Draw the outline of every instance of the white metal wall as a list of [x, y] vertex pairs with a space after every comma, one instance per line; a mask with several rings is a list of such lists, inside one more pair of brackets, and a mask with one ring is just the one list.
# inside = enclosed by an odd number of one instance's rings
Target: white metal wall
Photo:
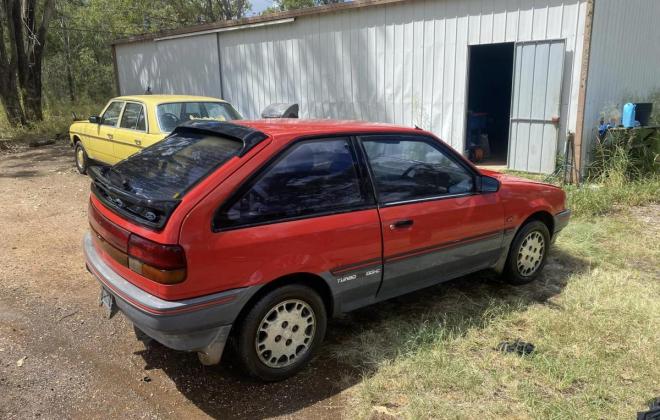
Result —
[[155, 93], [178, 94], [201, 95], [220, 97], [221, 93], [217, 38], [215, 34], [160, 41], [156, 42], [158, 67], [160, 72], [152, 87]]
[[575, 130], [575, 113], [586, 3], [578, 1], [542, 0], [418, 0], [300, 18], [295, 23], [220, 34], [220, 49], [225, 98], [236, 104], [247, 116], [256, 117], [261, 109], [272, 102], [300, 102], [302, 117], [363, 119], [409, 125], [416, 124], [432, 130], [459, 150], [463, 148], [465, 123], [468, 45], [562, 38], [566, 38], [566, 62], [561, 131], [563, 141], [567, 128]]
[[[359, 119], [420, 126], [431, 130], [461, 151], [464, 143], [468, 57], [468, 45], [564, 38], [566, 42], [565, 68], [560, 133], [563, 141], [567, 129], [574, 130], [586, 3], [582, 0], [412, 0], [405, 2], [299, 17], [292, 23], [218, 33], [224, 99], [231, 101], [248, 117], [256, 117], [265, 106], [274, 102], [296, 102], [301, 105], [301, 117]], [[153, 41], [117, 46], [118, 64], [129, 68], [119, 71], [122, 94], [140, 83], [132, 80], [125, 85], [124, 79], [144, 79], [129, 53]], [[182, 58], [170, 72], [195, 72], [200, 62]], [[169, 84], [169, 92], [185, 93], [186, 86]], [[191, 42], [197, 36], [166, 41], [173, 43]]]
[[619, 118], [624, 103], [648, 101], [652, 95], [660, 93], [660, 0], [597, 0], [595, 5], [585, 108], [583, 148], [587, 153], [582, 156], [588, 159], [590, 142], [595, 138], [597, 125], [601, 116], [605, 118]]
[[157, 78], [158, 71], [158, 67], [155, 56], [156, 54], [156, 44], [152, 42], [135, 43], [118, 45], [115, 50], [117, 75], [120, 89], [119, 93], [123, 95], [144, 93], [148, 86], [152, 86]]

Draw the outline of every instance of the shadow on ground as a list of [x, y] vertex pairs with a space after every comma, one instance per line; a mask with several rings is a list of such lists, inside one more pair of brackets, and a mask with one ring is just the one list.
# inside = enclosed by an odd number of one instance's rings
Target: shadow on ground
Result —
[[[73, 153], [69, 145], [64, 142], [59, 142], [56, 144], [27, 150], [15, 153], [1, 155], [0, 166], [0, 178], [31, 178], [36, 177], [49, 176], [56, 172], [69, 171], [75, 167], [73, 163]], [[51, 163], [51, 165], [44, 165], [44, 163]]]
[[[394, 322], [412, 326], [430, 319], [442, 319], [442, 326], [462, 334], [473, 328], [484, 328], [492, 318], [491, 308], [495, 305], [510, 307], [512, 311], [536, 304], [546, 304], [560, 309], [551, 299], [561, 293], [571, 275], [585, 271], [589, 262], [571, 256], [554, 247], [542, 276], [532, 284], [514, 287], [489, 273], [479, 273], [458, 279], [352, 312], [330, 322], [325, 343], [319, 354], [307, 369], [297, 376], [278, 383], [264, 384], [244, 377], [231, 356], [224, 357], [221, 365], [216, 367], [204, 367], [199, 364], [195, 355], [175, 352], [156, 344], [138, 353], [146, 360], [147, 369], [162, 369], [175, 383], [179, 391], [208, 415], [215, 418], [257, 418], [290, 414], [324, 400], [328, 404], [317, 404], [317, 410], [327, 410], [310, 413], [315, 416], [336, 417], [341, 414], [345, 402], [334, 396], [358, 382], [363, 375], [372, 375], [379, 360], [353, 360], [351, 365], [338, 359], [343, 347], [350, 346], [357, 335], [365, 331], [386, 331], [385, 325]], [[409, 343], [415, 333], [411, 327], [409, 331], [399, 331], [396, 340], [383, 340], [389, 348], [379, 353], [384, 358], [394, 357], [400, 349], [398, 343]]]

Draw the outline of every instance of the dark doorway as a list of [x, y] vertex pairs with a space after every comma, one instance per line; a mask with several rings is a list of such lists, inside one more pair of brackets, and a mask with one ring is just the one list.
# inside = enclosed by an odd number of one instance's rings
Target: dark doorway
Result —
[[514, 43], [504, 43], [500, 44], [470, 46], [469, 69], [468, 102], [466, 148], [472, 161], [480, 164], [503, 165], [507, 163], [513, 67], [514, 63]]

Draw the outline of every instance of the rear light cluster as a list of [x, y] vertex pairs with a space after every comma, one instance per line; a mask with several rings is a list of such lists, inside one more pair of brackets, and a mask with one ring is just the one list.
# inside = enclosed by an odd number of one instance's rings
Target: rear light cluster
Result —
[[186, 277], [186, 262], [184, 250], [178, 245], [166, 245], [155, 242], [132, 233], [112, 223], [103, 217], [90, 202], [89, 209], [89, 220], [97, 244], [112, 258], [120, 264], [145, 277], [162, 284], [175, 284], [184, 281]]

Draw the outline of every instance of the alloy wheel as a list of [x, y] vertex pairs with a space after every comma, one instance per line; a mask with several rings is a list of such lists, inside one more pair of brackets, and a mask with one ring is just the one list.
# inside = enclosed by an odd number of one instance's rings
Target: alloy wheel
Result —
[[541, 232], [535, 230], [529, 233], [522, 241], [518, 251], [517, 260], [517, 267], [520, 274], [524, 276], [529, 276], [536, 272], [540, 266], [545, 253], [545, 240]]
[[272, 368], [282, 368], [292, 364], [310, 349], [316, 330], [316, 318], [313, 310], [309, 304], [299, 299], [291, 299], [279, 303], [269, 310], [260, 323], [255, 339], [255, 348], [261, 362]]

